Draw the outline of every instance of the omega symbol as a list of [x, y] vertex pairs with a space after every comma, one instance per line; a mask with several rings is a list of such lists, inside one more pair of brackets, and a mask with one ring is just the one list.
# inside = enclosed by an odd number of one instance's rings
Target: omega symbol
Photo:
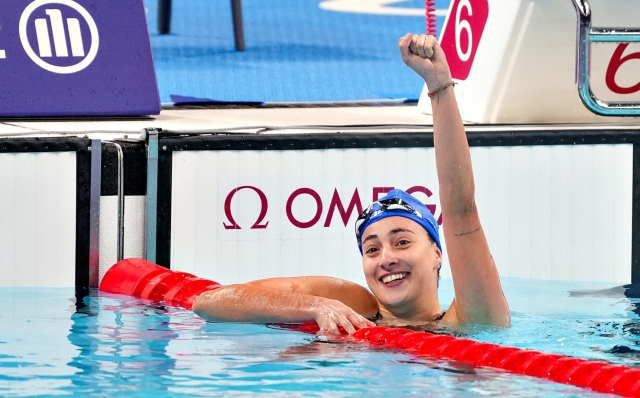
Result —
[[[94, 20], [87, 10], [73, 0], [35, 0], [22, 13], [19, 24], [19, 35], [24, 50], [32, 61], [47, 71], [60, 74], [71, 74], [81, 71], [89, 66], [96, 57], [99, 46], [99, 36], [97, 26]], [[46, 6], [43, 17], [31, 18], [32, 14], [42, 6]], [[84, 21], [73, 17], [64, 17], [63, 13], [74, 12], [68, 9], [70, 8], [81, 16]], [[29, 32], [35, 32], [37, 52], [33, 48], [29, 38]], [[90, 36], [84, 37], [81, 26], [82, 22], [86, 23]], [[59, 61], [65, 65], [56, 65], [53, 61]], [[86, 51], [88, 41], [88, 51]]]

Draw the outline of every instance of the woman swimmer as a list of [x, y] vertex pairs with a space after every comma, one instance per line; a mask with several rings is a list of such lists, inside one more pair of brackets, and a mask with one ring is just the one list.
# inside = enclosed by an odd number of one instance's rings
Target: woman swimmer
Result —
[[360, 328], [373, 325], [372, 320], [384, 325], [416, 325], [437, 321], [446, 326], [465, 324], [480, 324], [510, 327], [510, 313], [479, 217], [474, 198], [474, 181], [468, 142], [455, 97], [451, 74], [443, 51], [433, 36], [406, 34], [398, 43], [403, 62], [423, 78], [430, 92], [433, 114], [434, 142], [444, 231], [454, 285], [455, 298], [446, 313], [442, 311], [438, 298], [437, 288], [442, 255], [437, 223], [423, 204], [403, 191], [395, 190], [368, 207], [356, 221], [356, 237], [363, 256], [363, 270], [371, 293], [362, 286], [334, 278], [317, 276], [267, 279], [223, 287], [200, 294], [192, 309], [200, 316], [211, 321], [250, 322], [260, 323], [316, 321], [322, 333], [339, 333], [339, 326], [351, 333]]

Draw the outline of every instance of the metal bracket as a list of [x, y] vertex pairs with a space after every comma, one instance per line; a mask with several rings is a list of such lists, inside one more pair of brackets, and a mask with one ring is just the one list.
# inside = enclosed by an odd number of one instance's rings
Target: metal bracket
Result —
[[100, 206], [101, 184], [102, 160], [102, 143], [100, 139], [91, 140], [91, 166], [90, 189], [90, 210], [89, 221], [90, 225], [89, 234], [89, 288], [97, 288], [99, 284], [99, 250], [100, 244], [99, 240], [100, 220]]
[[157, 219], [158, 167], [159, 135], [162, 130], [153, 128], [143, 130], [142, 136], [147, 140], [147, 176], [146, 211], [146, 250], [145, 259], [151, 262], [156, 262], [157, 226]]
[[107, 142], [110, 144], [115, 146], [117, 151], [117, 196], [118, 200], [117, 223], [117, 260], [118, 262], [124, 259], [124, 234], [125, 232], [124, 227], [125, 207], [124, 184], [124, 157], [122, 147], [118, 143], [112, 142]]
[[587, 0], [572, 0], [578, 18], [577, 27], [576, 82], [580, 97], [585, 106], [593, 113], [604, 116], [640, 116], [640, 102], [609, 102], [598, 99], [592, 92], [590, 85], [591, 43], [598, 42], [618, 43], [633, 42], [640, 42], [640, 30], [613, 28], [606, 28], [592, 29], [591, 24], [591, 9]]

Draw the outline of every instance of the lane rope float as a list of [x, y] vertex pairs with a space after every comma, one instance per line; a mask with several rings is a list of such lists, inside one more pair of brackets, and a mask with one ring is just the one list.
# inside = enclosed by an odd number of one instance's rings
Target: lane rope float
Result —
[[218, 283], [207, 279], [199, 278], [194, 275], [184, 272], [176, 272], [145, 260], [132, 258], [123, 260], [113, 265], [105, 274], [99, 286], [100, 291], [132, 296], [158, 302], [162, 301], [167, 305], [176, 306], [191, 309], [196, 298], [205, 291], [222, 286]]
[[[402, 328], [378, 327], [362, 328], [351, 336], [373, 346], [406, 352], [411, 354], [465, 362], [476, 367], [487, 367], [506, 371], [511, 373], [535, 377], [589, 389], [597, 392], [621, 395], [627, 397], [640, 397], [640, 369], [554, 354], [548, 354], [537, 351], [499, 345], [445, 335], [439, 335]], [[142, 259], [127, 259], [114, 264], [105, 274], [99, 286], [99, 291], [127, 295], [175, 306], [191, 309], [198, 295], [205, 291], [222, 287], [219, 283], [184, 272], [173, 271]], [[316, 333], [319, 327], [314, 323], [306, 323], [299, 326], [293, 326], [287, 328], [307, 333]]]

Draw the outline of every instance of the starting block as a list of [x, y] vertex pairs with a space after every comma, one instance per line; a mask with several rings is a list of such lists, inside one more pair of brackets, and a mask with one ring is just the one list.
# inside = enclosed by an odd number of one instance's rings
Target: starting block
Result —
[[[455, 90], [463, 120], [478, 123], [596, 123], [635, 120], [616, 116], [640, 116], [640, 30], [640, 6], [636, 0], [619, 0], [614, 4], [605, 0], [472, 0], [452, 0], [439, 41], [447, 55], [454, 79], [459, 83]], [[421, 112], [431, 113], [431, 104], [424, 86], [418, 106]], [[585, 9], [589, 18], [585, 18]]]

